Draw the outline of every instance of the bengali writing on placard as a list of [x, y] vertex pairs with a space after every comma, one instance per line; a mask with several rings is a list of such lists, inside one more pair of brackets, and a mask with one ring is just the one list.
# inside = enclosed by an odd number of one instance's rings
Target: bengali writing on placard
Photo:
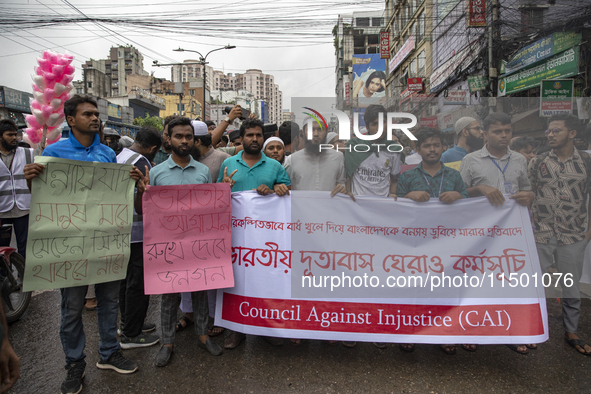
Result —
[[144, 264], [145, 288], [147, 294], [162, 294], [230, 287], [234, 285], [230, 253], [231, 249], [231, 217], [230, 186], [223, 184], [206, 184], [200, 185], [156, 186], [149, 188], [143, 199], [144, 239]]
[[31, 203], [24, 286], [26, 291], [60, 288], [106, 282], [121, 279], [125, 276], [130, 247], [130, 235], [133, 219], [133, 193], [135, 182], [130, 176], [131, 165], [85, 162], [47, 157], [36, 157], [35, 162], [45, 165], [45, 169], [32, 183]]

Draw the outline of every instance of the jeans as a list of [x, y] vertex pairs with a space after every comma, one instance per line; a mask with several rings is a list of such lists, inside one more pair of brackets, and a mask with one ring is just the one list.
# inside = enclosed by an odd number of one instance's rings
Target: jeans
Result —
[[[18, 218], [0, 218], [2, 224], [12, 224], [15, 232], [17, 244], [17, 250], [19, 254], [26, 258], [26, 248], [28, 232], [29, 218], [29, 214]], [[10, 246], [11, 237], [12, 233], [8, 238], [0, 238], [0, 246]]]
[[[85, 303], [85, 297], [88, 285], [60, 289], [62, 297], [61, 306], [61, 314], [60, 337], [65, 355], [67, 366], [73, 363], [84, 363], [85, 355], [84, 351], [85, 345], [85, 337], [82, 320], [82, 313]], [[114, 281], [94, 285], [97, 299], [97, 315], [99, 334], [99, 354], [102, 360], [106, 360], [114, 353], [121, 348], [116, 336], [118, 308], [118, 297], [120, 281]]]
[[[552, 237], [547, 244], [536, 243], [536, 244], [542, 270], [545, 274], [555, 260], [557, 271], [563, 274], [560, 281], [563, 294], [562, 299], [563, 321], [563, 326], [566, 332], [571, 333], [577, 333], [579, 320], [581, 312], [581, 302], [579, 288], [579, 283], [582, 273], [585, 249], [588, 241], [584, 240], [568, 245], [558, 245], [557, 237]], [[572, 285], [568, 286], [564, 280], [567, 273], [572, 280]]]
[[129, 338], [134, 338], [142, 333], [142, 329], [149, 305], [150, 295], [145, 295], [144, 286], [143, 251], [143, 243], [131, 243], [131, 247], [130, 260], [128, 265], [126, 278], [122, 280], [120, 286], [119, 305], [121, 312], [121, 329], [124, 335]]

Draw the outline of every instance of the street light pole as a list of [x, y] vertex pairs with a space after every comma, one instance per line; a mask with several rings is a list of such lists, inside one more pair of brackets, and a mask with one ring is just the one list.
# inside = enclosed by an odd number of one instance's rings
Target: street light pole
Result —
[[206, 60], [209, 54], [213, 52], [225, 49], [233, 49], [237, 47], [228, 44], [226, 46], [214, 49], [210, 51], [204, 56], [199, 52], [195, 50], [188, 50], [181, 48], [175, 49], [172, 51], [183, 52], [190, 52], [197, 53], [200, 57], [199, 62], [203, 67], [203, 121], [205, 121], [206, 96], [206, 64], [208, 64]]

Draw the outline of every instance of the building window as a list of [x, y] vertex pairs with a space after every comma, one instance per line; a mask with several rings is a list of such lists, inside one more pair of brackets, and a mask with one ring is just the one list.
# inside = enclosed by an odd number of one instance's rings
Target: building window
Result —
[[413, 59], [410, 63], [409, 68], [409, 78], [412, 78], [417, 77], [417, 59]]
[[425, 32], [425, 14], [421, 13], [417, 19], [418, 19], [418, 21], [416, 25], [416, 41], [414, 42], [418, 43], [424, 38]]
[[403, 23], [402, 27], [403, 26], [405, 26], [410, 20], [410, 18], [412, 14], [411, 12], [409, 3], [407, 2], [404, 9], [405, 13]]
[[88, 82], [88, 84], [87, 82], [88, 88], [92, 88], [92, 82]]
[[425, 65], [426, 63], [426, 57], [424, 49], [418, 56], [417, 59], [417, 68], [418, 66], [417, 75], [419, 77], [425, 77], [426, 75]]
[[541, 29], [544, 22], [544, 12], [545, 8], [537, 7], [533, 7], [529, 8], [521, 8], [521, 33], [528, 33], [533, 30]]
[[189, 95], [192, 96], [196, 95], [195, 94], [195, 90], [194, 89], [190, 89], [189, 91]]
[[379, 27], [383, 25], [384, 23], [384, 18], [382, 17], [375, 17], [373, 18], [372, 19], [372, 26], [377, 27]]
[[369, 27], [370, 25], [370, 18], [366, 17], [362, 18], [356, 18], [356, 26], [361, 27]]

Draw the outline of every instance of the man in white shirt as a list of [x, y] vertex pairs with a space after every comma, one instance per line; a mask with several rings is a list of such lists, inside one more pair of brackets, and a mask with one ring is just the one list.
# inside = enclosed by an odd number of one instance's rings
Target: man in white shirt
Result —
[[[369, 195], [391, 197], [396, 198], [396, 185], [400, 172], [400, 154], [391, 146], [389, 151], [386, 147], [396, 144], [387, 140], [386, 129], [386, 121], [387, 117], [385, 108], [380, 105], [370, 105], [365, 112], [364, 119], [369, 135], [377, 134], [379, 126], [379, 114], [382, 113], [384, 121], [382, 135], [378, 140], [366, 141], [356, 138], [349, 140], [345, 154], [345, 165], [348, 178], [347, 183], [347, 190], [351, 191], [353, 195]], [[365, 151], [367, 147], [362, 145], [368, 145], [369, 150]], [[364, 149], [356, 149], [362, 146]], [[378, 143], [383, 145], [378, 147]]]
[[[330, 191], [332, 197], [338, 193], [346, 193], [345, 185], [346, 181], [346, 174], [344, 164], [344, 154], [326, 146], [322, 146], [325, 142], [327, 134], [327, 130], [321, 127], [318, 123], [314, 122], [312, 128], [312, 138], [306, 140], [304, 149], [298, 151], [285, 158], [284, 166], [291, 180], [292, 186], [292, 190], [305, 190]], [[306, 122], [303, 129], [306, 136], [308, 124]]]

